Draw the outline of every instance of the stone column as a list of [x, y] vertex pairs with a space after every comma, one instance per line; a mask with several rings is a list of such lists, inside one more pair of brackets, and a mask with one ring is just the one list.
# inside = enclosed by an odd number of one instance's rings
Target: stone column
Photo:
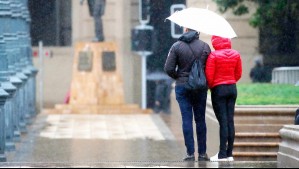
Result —
[[26, 94], [25, 86], [27, 81], [28, 77], [23, 74], [20, 65], [20, 54], [16, 45], [17, 41], [18, 41], [17, 36], [17, 35], [12, 32], [8, 33], [4, 33], [4, 39], [7, 45], [6, 50], [8, 62], [8, 67], [10, 74], [10, 79], [13, 83], [18, 84], [19, 89], [18, 93], [18, 97], [17, 99], [19, 102], [17, 106], [18, 113], [17, 113], [19, 124], [20, 131], [26, 133], [27, 131], [26, 127], [27, 123], [25, 117], [26, 114], [28, 114], [28, 110], [25, 106], [25, 102], [27, 99], [25, 94]]
[[5, 117], [3, 108], [7, 98], [10, 95], [4, 91], [4, 90], [0, 88], [0, 162], [6, 162], [5, 147], [5, 140], [6, 136], [5, 127]]
[[10, 1], [5, 0], [7, 1], [2, 1], [2, 10], [1, 10], [3, 13], [0, 20], [3, 25], [0, 36], [0, 53], [2, 54], [1, 63], [2, 63], [0, 73], [0, 80], [2, 88], [9, 94], [7, 101], [4, 107], [5, 123], [6, 143], [6, 150], [9, 151], [15, 150], [14, 137], [14, 124], [13, 126], [14, 120], [13, 121], [14, 114], [14, 110], [13, 99], [15, 95], [17, 88], [10, 82], [9, 77], [8, 64], [6, 49], [6, 44], [4, 38], [4, 34], [8, 31], [10, 27], [9, 22], [11, 19], [12, 10], [11, 9], [11, 5]]
[[[0, 162], [6, 162], [5, 149], [6, 137], [5, 122], [5, 118], [4, 107], [6, 100], [9, 95], [2, 87], [0, 82]], [[7, 5], [8, 5], [8, 1], [6, 0], [0, 0], [0, 20], [1, 24], [0, 31], [0, 42], [3, 44], [4, 44], [3, 35], [5, 31], [5, 21], [7, 21], [9, 19], [7, 18], [9, 9]], [[7, 60], [5, 55], [4, 54], [3, 50], [5, 50], [3, 45], [0, 45], [0, 71], [4, 73], [0, 73], [0, 79], [2, 80], [6, 78], [3, 78], [3, 74], [5, 74], [5, 69], [7, 66]]]
[[36, 106], [36, 99], [35, 95], [36, 91], [36, 77], [38, 73], [38, 71], [33, 65], [31, 40], [30, 31], [30, 26], [31, 20], [28, 8], [28, 4], [28, 0], [24, 0], [26, 3], [24, 5], [24, 11], [23, 9], [24, 14], [23, 17], [24, 17], [21, 22], [22, 22], [23, 27], [22, 32], [23, 30], [23, 35], [22, 37], [24, 41], [23, 45], [23, 49], [24, 57], [26, 64], [28, 72], [30, 72], [29, 89], [28, 89], [30, 94], [29, 101], [29, 106], [31, 115], [34, 117], [37, 115]]
[[284, 126], [284, 128], [280, 130], [280, 134], [282, 138], [282, 141], [279, 147], [278, 158], [278, 167], [280, 168], [284, 168], [288, 167], [293, 168], [297, 168], [299, 165], [299, 126], [291, 125], [286, 125], [288, 126]]

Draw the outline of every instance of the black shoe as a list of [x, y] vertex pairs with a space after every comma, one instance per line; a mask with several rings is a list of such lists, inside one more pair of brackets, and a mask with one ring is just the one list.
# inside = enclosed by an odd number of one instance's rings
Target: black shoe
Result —
[[191, 161], [195, 161], [195, 156], [194, 155], [190, 155], [186, 154], [188, 155], [182, 160], [186, 162]]
[[198, 160], [199, 162], [204, 161], [209, 161], [209, 159], [207, 154], [203, 155], [199, 155], [198, 157]]

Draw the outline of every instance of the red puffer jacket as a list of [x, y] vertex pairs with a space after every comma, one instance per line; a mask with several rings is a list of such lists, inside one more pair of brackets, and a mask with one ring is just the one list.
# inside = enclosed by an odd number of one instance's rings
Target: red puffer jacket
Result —
[[230, 84], [236, 84], [240, 79], [242, 75], [242, 63], [240, 55], [236, 50], [231, 49], [231, 43], [230, 39], [220, 37], [216, 36], [212, 36], [212, 43], [215, 50], [215, 51], [210, 54], [207, 61], [206, 66], [206, 75], [209, 87], [211, 89], [219, 85]]

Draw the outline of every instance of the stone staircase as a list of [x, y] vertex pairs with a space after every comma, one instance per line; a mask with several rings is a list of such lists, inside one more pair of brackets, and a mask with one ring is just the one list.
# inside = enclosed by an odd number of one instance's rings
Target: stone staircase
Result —
[[[237, 106], [235, 113], [235, 122], [236, 134], [234, 148], [234, 154], [235, 160], [240, 161], [277, 161], [277, 155], [281, 138], [279, 134], [280, 129], [282, 129], [284, 125], [288, 125], [294, 123], [295, 112], [298, 106]], [[208, 111], [213, 112], [212, 106], [210, 100], [208, 103]]]
[[235, 122], [236, 132], [234, 154], [236, 160], [241, 161], [276, 161], [279, 147], [281, 140], [279, 133], [280, 129], [282, 129], [284, 125], [293, 124], [294, 121], [295, 111], [297, 107], [290, 106], [288, 107], [276, 106], [256, 107], [244, 106], [242, 107], [237, 107], [235, 114]]

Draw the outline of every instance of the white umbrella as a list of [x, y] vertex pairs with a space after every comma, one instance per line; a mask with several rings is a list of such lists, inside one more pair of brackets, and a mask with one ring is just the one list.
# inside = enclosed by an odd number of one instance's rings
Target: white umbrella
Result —
[[195, 8], [189, 8], [181, 11], [178, 11], [167, 18], [169, 20], [183, 27], [189, 28], [206, 34], [219, 36], [227, 38], [233, 38], [237, 37], [236, 33], [226, 19], [223, 17], [214, 12], [207, 9]]

